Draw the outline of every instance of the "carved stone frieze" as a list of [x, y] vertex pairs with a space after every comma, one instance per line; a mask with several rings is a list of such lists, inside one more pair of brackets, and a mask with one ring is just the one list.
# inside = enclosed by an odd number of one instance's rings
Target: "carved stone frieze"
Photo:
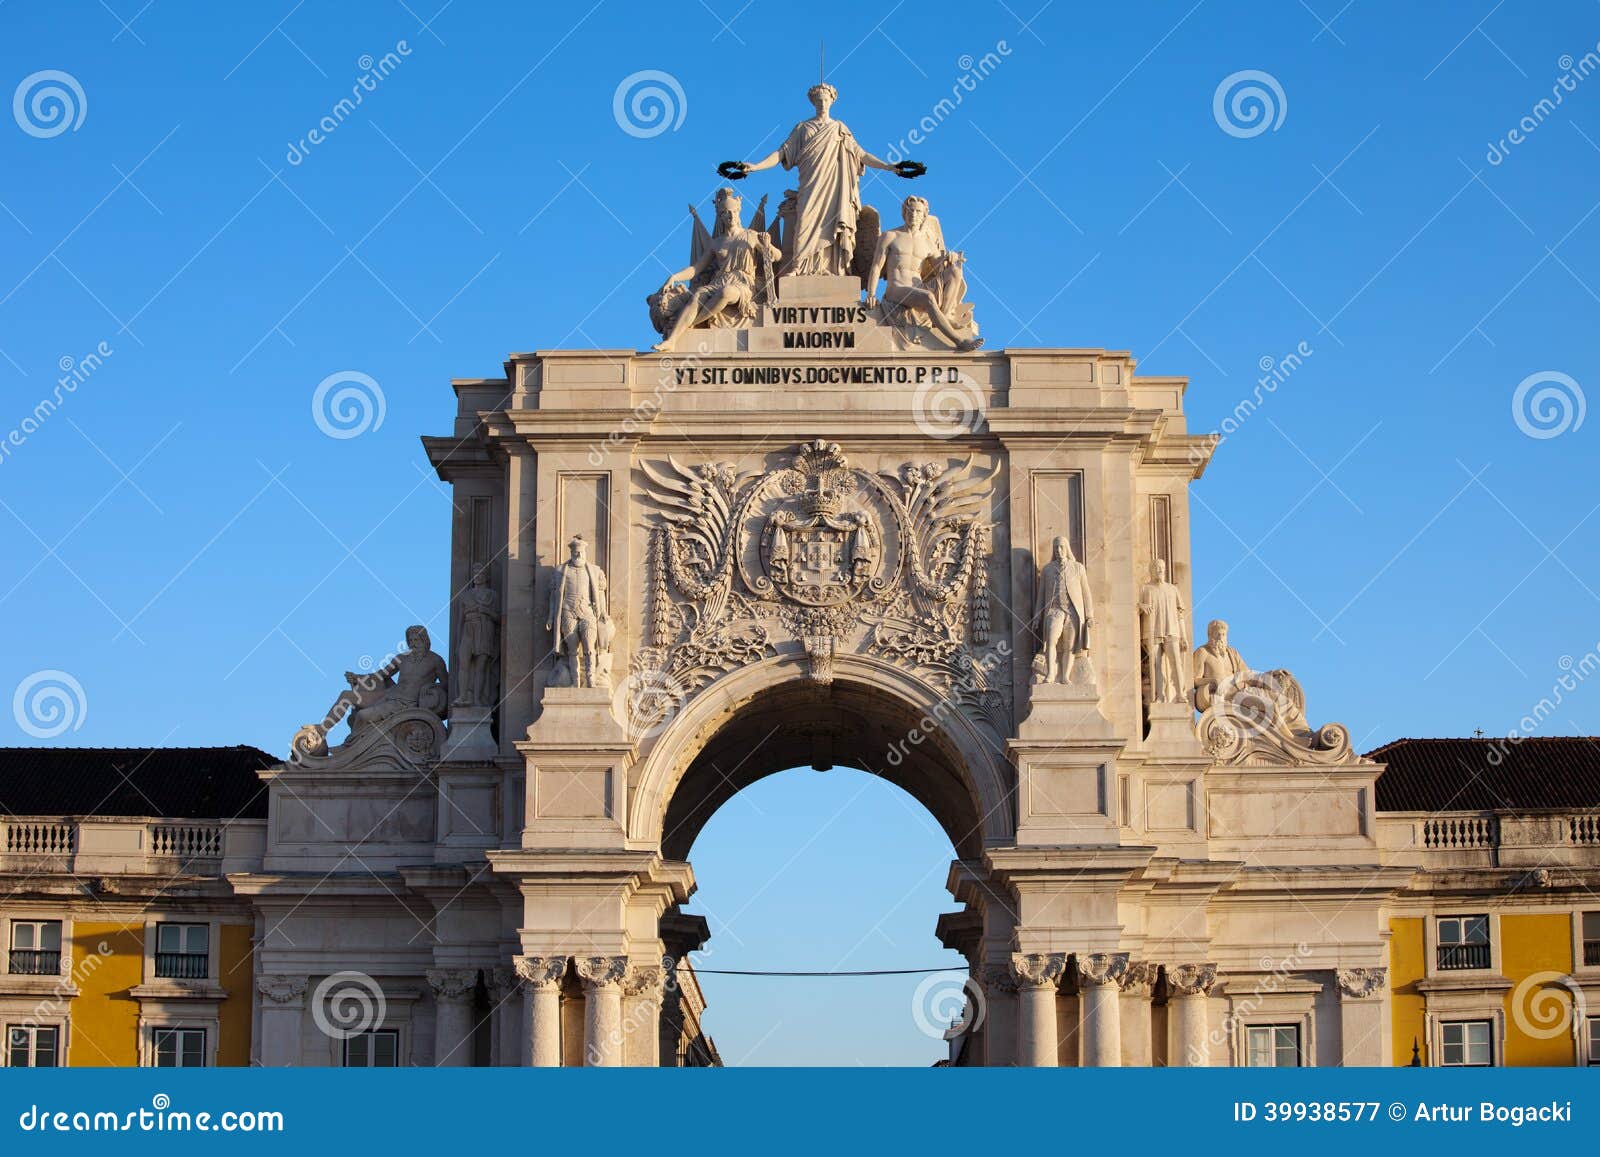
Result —
[[847, 652], [875, 654], [909, 668], [965, 707], [1005, 728], [1010, 664], [989, 651], [989, 531], [985, 519], [996, 471], [976, 470], [972, 458], [952, 464], [912, 463], [882, 474], [853, 466], [839, 445], [821, 439], [803, 444], [775, 469], [741, 474], [727, 463], [642, 462], [643, 488], [660, 520], [651, 537], [647, 583], [650, 646], [639, 652], [632, 673], [636, 680], [671, 685], [684, 697], [728, 670], [773, 654], [793, 653], [814, 682], [830, 682], [836, 657]]

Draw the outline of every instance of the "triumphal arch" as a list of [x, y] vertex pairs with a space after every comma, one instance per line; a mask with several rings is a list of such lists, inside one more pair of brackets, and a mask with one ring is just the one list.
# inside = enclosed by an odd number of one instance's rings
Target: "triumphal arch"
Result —
[[[1359, 758], [1342, 726], [1313, 724], [1293, 675], [1242, 658], [1222, 623], [1195, 620], [1189, 494], [1214, 445], [1186, 427], [1183, 378], [1140, 376], [1129, 353], [1097, 348], [986, 348], [939, 207], [939, 174], [873, 158], [831, 114], [831, 86], [812, 90], [813, 112], [768, 159], [723, 163], [709, 223], [692, 219], [688, 263], [660, 287], [639, 286], [655, 348], [541, 349], [508, 357], [503, 377], [456, 380], [453, 427], [423, 444], [451, 494], [449, 640], [416, 629], [387, 665], [359, 673], [273, 772], [270, 835], [261, 870], [233, 878], [261, 911], [261, 1053], [265, 1064], [325, 1060], [321, 977], [359, 972], [411, 1034], [413, 1054], [445, 1064], [679, 1064], [689, 954], [705, 940], [705, 922], [681, 910], [694, 889], [694, 837], [721, 804], [753, 780], [792, 767], [856, 766], [901, 786], [938, 818], [955, 851], [937, 935], [971, 962], [965, 1061], [995, 1065], [1206, 1065], [1237, 1059], [1231, 1017], [1243, 999], [1302, 1024], [1317, 1063], [1387, 1064], [1383, 904], [1406, 874], [1382, 867], [1374, 839], [1374, 764]], [[866, 170], [889, 171], [903, 203], [863, 204]], [[1271, 641], [1240, 639], [1253, 661]]]

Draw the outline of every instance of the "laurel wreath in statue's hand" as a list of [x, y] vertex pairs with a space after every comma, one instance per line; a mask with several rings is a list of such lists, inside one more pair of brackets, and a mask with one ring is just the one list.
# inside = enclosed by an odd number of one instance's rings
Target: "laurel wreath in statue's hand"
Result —
[[897, 163], [892, 167], [894, 171], [900, 178], [912, 179], [926, 174], [927, 168], [925, 164], [910, 160], [905, 160]]
[[726, 161], [719, 164], [717, 168], [718, 174], [725, 179], [732, 180], [744, 179], [748, 174], [748, 165], [741, 161]]

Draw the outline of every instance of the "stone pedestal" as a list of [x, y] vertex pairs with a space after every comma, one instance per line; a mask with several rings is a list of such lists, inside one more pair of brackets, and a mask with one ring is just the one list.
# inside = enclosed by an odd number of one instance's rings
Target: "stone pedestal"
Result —
[[777, 296], [778, 306], [848, 306], [859, 305], [863, 299], [861, 281], [854, 276], [817, 275], [787, 275], [778, 279]]
[[613, 693], [601, 688], [548, 688], [543, 695], [541, 714], [529, 728], [526, 740], [516, 745], [526, 760], [523, 848], [615, 847], [619, 845], [626, 822], [627, 791], [626, 768], [634, 747], [613, 710]]
[[1187, 702], [1173, 703], [1153, 703], [1148, 706], [1148, 729], [1145, 739], [1145, 748], [1164, 755], [1198, 755], [1202, 750], [1194, 729], [1194, 711]]
[[[1067, 735], [1078, 737], [1110, 738], [1114, 735], [1112, 726], [1101, 711], [1100, 694], [1091, 673], [1086, 681], [1081, 670], [1075, 673], [1075, 682], [1069, 684], [1051, 683], [1034, 683], [1028, 688], [1029, 710], [1018, 729], [1018, 738], [1022, 740], [1057, 738]], [[1087, 661], [1087, 655], [1079, 659], [1080, 669]]]
[[485, 706], [454, 706], [450, 710], [447, 728], [447, 737], [441, 754], [444, 761], [460, 760], [482, 761], [495, 759], [499, 752], [491, 731], [492, 708]]

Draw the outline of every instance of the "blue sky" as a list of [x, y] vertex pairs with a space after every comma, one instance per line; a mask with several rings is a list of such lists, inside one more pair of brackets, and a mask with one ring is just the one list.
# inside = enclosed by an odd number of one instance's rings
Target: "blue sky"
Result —
[[[685, 202], [707, 203], [720, 159], [763, 156], [804, 114], [822, 28], [842, 118], [868, 148], [886, 154], [927, 116], [922, 191], [967, 259], [973, 299], [990, 345], [1102, 346], [1133, 351], [1146, 374], [1188, 374], [1192, 429], [1216, 429], [1257, 386], [1263, 360], [1311, 351], [1226, 440], [1193, 495], [1196, 614], [1227, 617], [1248, 660], [1297, 672], [1316, 720], [1344, 720], [1364, 748], [1398, 736], [1507, 732], [1600, 637], [1593, 460], [1600, 419], [1516, 420], [1513, 405], [1553, 388], [1577, 407], [1600, 377], [1593, 335], [1600, 299], [1600, 77], [1575, 78], [1600, 37], [1600, 5], [1340, 2], [1074, 6], [1061, 2], [809, 6], [765, 3], [494, 5], [276, 0], [258, 5], [9, 2], [0, 7], [4, 91], [47, 69], [70, 74], [81, 119], [66, 131], [29, 107], [0, 123], [0, 438], [18, 432], [0, 458], [0, 607], [8, 627], [0, 691], [56, 669], [79, 681], [87, 708], [59, 744], [286, 744], [295, 726], [322, 710], [355, 659], [388, 651], [412, 620], [445, 634], [448, 505], [415, 440], [450, 428], [449, 377], [493, 374], [513, 349], [648, 344], [643, 297], [686, 257]], [[757, 786], [711, 824], [694, 853], [722, 967], [902, 967], [948, 962], [929, 934], [950, 850], [927, 817], [883, 785], [796, 771]], [[709, 979], [715, 1031], [730, 1059], [923, 1062], [939, 1052], [910, 1022], [911, 984]], [[316, 385], [341, 370], [368, 374], [384, 393], [383, 423], [352, 439], [325, 437], [311, 416]], [[646, 137], [625, 132], [612, 110], [619, 82], [644, 69], [670, 73], [683, 95], [671, 129]], [[1275, 128], [1217, 118], [1213, 100], [1225, 77], [1268, 73]], [[288, 155], [385, 52], [399, 61], [324, 141]], [[103, 346], [111, 353], [36, 430], [20, 427], [63, 372]], [[1579, 685], [1541, 733], [1592, 733], [1596, 690]], [[947, 116], [933, 111], [986, 52], [999, 61]], [[890, 207], [905, 186], [874, 176], [866, 199]], [[40, 741], [0, 715], [0, 744]]]

